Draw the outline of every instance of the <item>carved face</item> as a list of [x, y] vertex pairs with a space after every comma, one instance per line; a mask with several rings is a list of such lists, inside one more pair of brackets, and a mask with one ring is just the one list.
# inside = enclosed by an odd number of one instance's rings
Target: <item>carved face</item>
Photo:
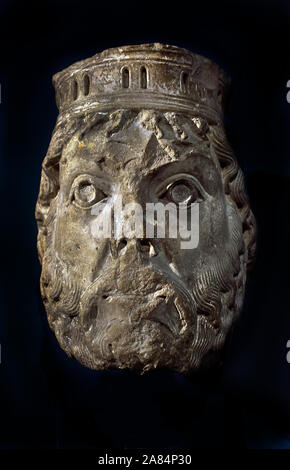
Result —
[[[239, 207], [225, 193], [225, 183], [220, 162], [210, 138], [211, 129], [201, 120], [171, 113], [159, 113], [151, 111], [117, 111], [103, 116], [79, 128], [63, 147], [59, 164], [59, 189], [51, 202], [46, 225], [47, 231], [41, 285], [50, 324], [63, 348], [83, 364], [94, 369], [113, 367], [134, 368], [145, 371], [161, 365], [182, 372], [187, 372], [199, 366], [206, 355], [221, 347], [228, 329], [241, 308], [246, 277], [247, 248], [243, 234], [243, 223]], [[165, 237], [149, 236], [146, 232], [146, 203], [181, 204], [187, 214], [192, 203], [199, 205], [198, 245], [193, 247], [184, 246], [179, 231], [174, 238], [165, 229]], [[142, 210], [141, 229], [131, 236], [117, 235], [122, 220], [114, 204], [121, 199], [123, 207], [127, 204], [137, 204]], [[110, 236], [100, 236], [101, 218], [105, 213], [111, 213], [114, 218]], [[167, 218], [166, 229], [171, 221]]]

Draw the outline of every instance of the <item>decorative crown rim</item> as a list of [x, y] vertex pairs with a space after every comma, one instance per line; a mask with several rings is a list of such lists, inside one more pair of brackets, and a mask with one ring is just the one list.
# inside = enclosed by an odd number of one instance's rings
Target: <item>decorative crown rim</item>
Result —
[[174, 110], [191, 114], [200, 114], [213, 121], [221, 121], [223, 116], [223, 101], [225, 90], [229, 83], [229, 79], [223, 70], [213, 61], [200, 55], [179, 47], [157, 43], [132, 45], [107, 49], [89, 58], [76, 62], [53, 76], [53, 82], [56, 92], [56, 100], [60, 115], [79, 114], [88, 110], [103, 111], [120, 108], [142, 108]]

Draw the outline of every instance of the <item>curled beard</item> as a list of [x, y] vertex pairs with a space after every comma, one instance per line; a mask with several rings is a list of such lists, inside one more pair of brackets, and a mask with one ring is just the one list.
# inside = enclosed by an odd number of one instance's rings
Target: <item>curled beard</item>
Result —
[[241, 310], [243, 300], [246, 277], [246, 256], [242, 232], [238, 219], [234, 219], [231, 241], [225, 252], [215, 258], [215, 262], [198, 273], [192, 289], [186, 289], [182, 284], [167, 278], [165, 273], [157, 273], [150, 267], [135, 266], [136, 277], [147, 280], [136, 287], [130, 286], [128, 293], [120, 292], [112, 287], [112, 272], [108, 269], [88, 287], [80, 284], [76, 276], [49, 246], [43, 260], [43, 268], [41, 278], [41, 291], [48, 317], [49, 324], [65, 352], [90, 369], [127, 368], [140, 370], [142, 373], [157, 367], [166, 367], [181, 373], [187, 373], [201, 366], [205, 357], [221, 348], [224, 342], [229, 329]]

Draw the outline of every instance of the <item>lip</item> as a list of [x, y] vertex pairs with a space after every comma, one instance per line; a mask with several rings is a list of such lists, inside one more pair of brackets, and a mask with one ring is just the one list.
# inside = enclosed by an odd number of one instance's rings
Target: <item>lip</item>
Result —
[[[178, 311], [173, 300], [165, 295], [164, 289], [161, 289], [156, 292], [146, 293], [146, 296], [150, 295], [152, 297], [151, 302], [155, 304], [155, 306], [143, 320], [148, 321], [152, 321], [160, 325], [168, 330], [171, 334], [175, 336], [179, 334], [182, 328], [182, 322]], [[144, 298], [144, 294], [117, 294], [117, 296], [115, 292], [114, 298], [119, 297], [117, 298], [135, 299], [139, 300]], [[111, 294], [103, 294], [102, 299], [110, 301]]]
[[179, 336], [182, 326], [180, 318], [176, 308], [173, 301], [166, 302], [166, 299], [162, 299], [160, 303], [149, 315], [147, 319], [157, 323], [164, 327], [174, 336]]
[[150, 296], [153, 300], [157, 298], [166, 298], [166, 287], [162, 287], [157, 290], [153, 289], [153, 288], [146, 290], [135, 291], [127, 293], [128, 292], [123, 292], [117, 289], [99, 292], [96, 296], [103, 299], [107, 300], [119, 298], [122, 299], [122, 298], [133, 299], [138, 299]]
[[[168, 293], [164, 287], [158, 290], [144, 293], [121, 293], [117, 291], [110, 291], [99, 293], [99, 294], [85, 315], [85, 323], [87, 327], [86, 329], [91, 331], [91, 327], [92, 323], [102, 321], [109, 318], [106, 314], [106, 303], [108, 306], [112, 303], [116, 304], [116, 309], [123, 304], [123, 306], [130, 305], [131, 301], [138, 306], [133, 313], [134, 317], [134, 320], [148, 321], [156, 323], [173, 336], [179, 336], [184, 323], [179, 311], [176, 306], [173, 296], [168, 294]], [[141, 313], [140, 317], [138, 317], [138, 308], [142, 306], [145, 302], [148, 306], [149, 312], [144, 315]], [[122, 320], [122, 315], [118, 315], [118, 319], [114, 314], [115, 320], [120, 321]]]

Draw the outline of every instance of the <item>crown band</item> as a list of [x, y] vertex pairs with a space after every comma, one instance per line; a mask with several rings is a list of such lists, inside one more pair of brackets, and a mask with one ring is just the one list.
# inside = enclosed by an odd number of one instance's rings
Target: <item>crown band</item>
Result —
[[76, 63], [54, 76], [53, 81], [56, 92], [56, 99], [60, 114], [59, 119], [66, 115], [77, 115], [90, 111], [106, 111], [125, 108], [138, 109], [142, 108], [175, 111], [193, 115], [200, 115], [213, 122], [222, 121], [223, 116], [222, 101], [228, 80], [223, 71], [211, 60], [177, 47], [158, 44], [154, 43], [137, 46], [126, 46], [122, 48], [109, 49], [88, 59]]
[[85, 103], [74, 104], [70, 106], [60, 114], [59, 121], [63, 119], [66, 115], [73, 116], [83, 114], [92, 111], [99, 112], [120, 109], [154, 109], [162, 111], [173, 111], [183, 113], [194, 116], [200, 116], [206, 119], [209, 123], [213, 123], [222, 121], [222, 115], [210, 107], [191, 100], [188, 100], [177, 97], [169, 97], [165, 95], [149, 93], [135, 93], [130, 95], [131, 99], [126, 94], [117, 94], [105, 95], [87, 99]]

